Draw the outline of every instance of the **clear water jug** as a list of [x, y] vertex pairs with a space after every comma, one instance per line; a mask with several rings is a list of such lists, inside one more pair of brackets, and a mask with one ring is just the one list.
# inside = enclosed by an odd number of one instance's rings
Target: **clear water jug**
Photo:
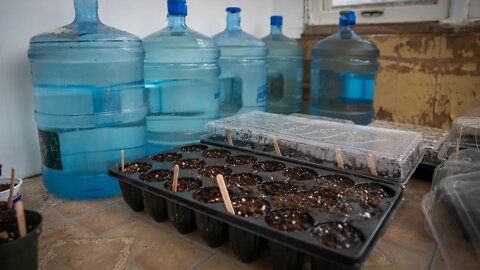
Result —
[[168, 23], [167, 27], [144, 38], [143, 42], [145, 50], [145, 82], [148, 95], [148, 109], [147, 124], [149, 148], [150, 153], [174, 147], [183, 144], [198, 141], [203, 133], [203, 128], [206, 122], [219, 118], [219, 104], [220, 100], [219, 85], [220, 68], [218, 62], [220, 51], [211, 38], [194, 31], [186, 25], [185, 20], [187, 13], [186, 0], [168, 0]]
[[119, 194], [119, 184], [107, 174], [110, 167], [120, 163], [120, 150], [124, 148], [126, 161], [146, 155], [146, 103], [143, 79], [143, 64], [144, 52], [140, 39], [130, 34], [105, 25], [99, 21], [97, 11], [98, 7], [97, 0], [74, 0], [75, 20], [70, 24], [31, 38], [28, 54], [30, 60], [35, 98], [35, 110], [42, 160], [42, 169], [44, 185], [53, 194], [70, 199], [89, 199], [100, 198]]
[[267, 49], [264, 43], [259, 39], [242, 31], [240, 24], [240, 15], [241, 9], [237, 7], [227, 7], [227, 25], [226, 30], [212, 37], [221, 50], [220, 63], [221, 70], [220, 85], [220, 117], [226, 117], [238, 113], [257, 110], [262, 111], [266, 111], [267, 95], [267, 76], [266, 61]]
[[282, 32], [283, 19], [282, 16], [271, 16], [270, 21], [271, 29], [271, 33], [262, 39], [265, 43], [268, 49], [268, 55], [267, 59], [268, 65], [268, 94], [267, 111], [275, 113], [289, 114], [301, 111], [302, 100], [303, 78], [303, 49], [296, 40], [286, 37]]
[[310, 100], [308, 110], [309, 114], [352, 120], [358, 124], [369, 124], [374, 116], [373, 101], [374, 95], [375, 79], [379, 66], [377, 59], [379, 55], [379, 51], [373, 43], [357, 35], [352, 28], [355, 23], [355, 15], [353, 11], [340, 11], [339, 28], [338, 32], [318, 42], [312, 49], [311, 80]]

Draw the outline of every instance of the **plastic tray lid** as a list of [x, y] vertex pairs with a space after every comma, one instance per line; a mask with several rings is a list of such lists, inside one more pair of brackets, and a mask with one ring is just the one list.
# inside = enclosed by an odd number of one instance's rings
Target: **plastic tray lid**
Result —
[[439, 165], [435, 168], [433, 177], [432, 182], [432, 189], [435, 190], [439, 185], [441, 181], [449, 176], [458, 174], [471, 172], [476, 171], [480, 171], [480, 151], [472, 149], [459, 150], [458, 154], [453, 152], [446, 161]]
[[480, 269], [480, 171], [467, 173], [448, 177], [441, 182], [438, 190], [435, 194], [435, 198], [432, 206], [430, 216], [427, 214], [427, 218], [433, 234], [445, 261], [450, 269]]
[[454, 118], [448, 141], [448, 155], [454, 152], [457, 148], [462, 149], [467, 148], [480, 149], [480, 117], [469, 116]]
[[422, 144], [422, 137], [420, 133], [340, 123], [292, 116], [261, 112], [250, 112], [218, 120], [208, 122], [205, 127], [208, 133], [225, 136], [229, 129], [233, 139], [268, 144], [272, 143], [272, 138], [276, 138], [279, 144], [301, 151], [307, 155], [312, 155], [319, 160], [335, 162], [336, 158], [335, 154], [337, 149], [341, 149], [347, 167], [367, 167], [366, 154], [370, 154], [376, 162], [377, 171], [394, 172], [399, 172], [402, 179], [408, 178], [421, 160], [424, 152]]

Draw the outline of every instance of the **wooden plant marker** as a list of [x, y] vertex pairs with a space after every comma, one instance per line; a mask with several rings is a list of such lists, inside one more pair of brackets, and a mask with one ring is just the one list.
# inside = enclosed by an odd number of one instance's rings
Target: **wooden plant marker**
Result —
[[232, 133], [230, 129], [227, 129], [226, 131], [226, 135], [228, 142], [229, 145], [232, 146], [233, 146]]
[[14, 190], [15, 174], [15, 170], [13, 167], [11, 170], [10, 185], [9, 190], [8, 205], [8, 209], [13, 209], [13, 202]]
[[338, 147], [337, 149], [336, 147], [335, 153], [335, 157], [337, 164], [338, 168], [342, 169], [346, 169], [345, 168], [343, 160], [343, 157], [341, 149]]
[[121, 164], [121, 173], [125, 173], [125, 169], [124, 154], [124, 150], [121, 150], [120, 154]]
[[373, 155], [370, 153], [366, 153], [367, 165], [370, 170], [371, 174], [375, 176], [378, 176], [378, 172], [377, 172], [375, 163], [373, 159]]
[[456, 144], [455, 155], [455, 159], [458, 160], [459, 158], [460, 143], [462, 135], [463, 130], [463, 126], [461, 127], [460, 128], [459, 135], [456, 139]]
[[272, 137], [272, 141], [275, 151], [278, 156], [282, 156], [281, 151], [276, 138], [274, 137]]
[[175, 163], [173, 170], [173, 177], [172, 190], [173, 192], [177, 192], [178, 188], [179, 169], [179, 166], [176, 164]]
[[229, 196], [228, 192], [223, 176], [220, 174], [219, 173], [216, 177], [217, 183], [220, 189], [220, 190], [227, 212], [233, 215], [235, 215], [235, 214], [231, 200]]
[[23, 205], [22, 201], [20, 201], [15, 204], [15, 209], [16, 213], [17, 221], [20, 237], [20, 238], [25, 236], [27, 233], [26, 225], [25, 214]]

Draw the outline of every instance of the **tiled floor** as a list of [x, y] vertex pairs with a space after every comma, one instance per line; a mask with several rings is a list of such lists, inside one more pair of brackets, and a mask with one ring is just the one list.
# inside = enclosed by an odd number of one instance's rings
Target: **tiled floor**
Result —
[[[41, 212], [44, 218], [43, 227], [39, 245], [40, 269], [54, 270], [59, 269], [137, 269], [141, 270], [154, 269], [271, 269], [271, 264], [265, 251], [256, 262], [247, 264], [239, 262], [228, 243], [216, 249], [209, 248], [196, 232], [184, 235], [179, 234], [169, 221], [157, 223], [143, 212], [133, 212], [120, 197], [95, 201], [67, 201], [55, 198], [45, 190], [40, 177], [25, 180], [22, 192], [26, 208]], [[441, 260], [434, 258], [435, 244], [424, 228], [424, 218], [420, 208], [420, 200], [430, 187], [430, 182], [413, 179], [405, 190], [405, 199], [401, 207], [366, 264], [364, 269], [440, 269], [444, 268]], [[309, 268], [307, 263], [305, 269]]]

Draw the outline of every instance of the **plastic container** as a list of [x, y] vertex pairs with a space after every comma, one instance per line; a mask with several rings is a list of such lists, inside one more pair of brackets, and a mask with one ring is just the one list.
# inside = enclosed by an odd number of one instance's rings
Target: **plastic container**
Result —
[[218, 62], [220, 51], [212, 39], [191, 29], [186, 25], [187, 7], [185, 0], [168, 0], [168, 26], [144, 38], [143, 43], [146, 52], [145, 61], [145, 82], [148, 93], [148, 104], [149, 112], [147, 118], [148, 140], [151, 153], [175, 147], [182, 144], [193, 142], [198, 142], [203, 132], [204, 123], [219, 117], [219, 104], [220, 100], [219, 83], [220, 69]]
[[271, 33], [261, 40], [265, 43], [268, 49], [268, 55], [267, 59], [268, 65], [268, 94], [267, 111], [275, 113], [289, 114], [301, 111], [303, 86], [303, 49], [297, 41], [284, 36], [282, 32], [283, 20], [283, 16], [271, 16], [270, 21], [271, 29]]
[[120, 150], [124, 148], [126, 161], [146, 155], [146, 126], [145, 117], [147, 112], [143, 80], [143, 63], [144, 53], [140, 39], [130, 34], [105, 25], [99, 21], [97, 13], [97, 0], [75, 0], [75, 20], [70, 24], [33, 37], [30, 41], [28, 56], [30, 61], [35, 98], [35, 112], [41, 152], [43, 181], [46, 188], [55, 195], [70, 199], [93, 199], [117, 195], [120, 191], [118, 185], [107, 174], [108, 169], [119, 159]]
[[432, 182], [432, 189], [435, 191], [442, 181], [449, 176], [453, 176], [453, 175], [471, 172], [475, 171], [480, 170], [480, 151], [472, 149], [464, 149], [456, 153], [452, 153], [446, 161], [439, 165], [435, 168], [433, 177]]
[[[27, 235], [21, 238], [18, 238], [10, 242], [0, 243], [0, 254], [1, 270], [25, 270], [38, 269], [38, 241], [41, 231], [42, 216], [38, 213], [33, 211], [25, 210], [25, 217], [27, 229]], [[0, 227], [7, 222], [16, 228], [16, 213], [13, 209], [8, 211], [0, 211]], [[16, 233], [18, 234], [18, 228]]]
[[[22, 199], [21, 192], [21, 187], [23, 182], [21, 178], [16, 177], [14, 182], [13, 197], [13, 204], [14, 204]], [[10, 189], [8, 188], [9, 189], [0, 192], [0, 201], [4, 201], [4, 202], [8, 201], [8, 200], [10, 193]], [[10, 185], [10, 179], [8, 178], [0, 178], [0, 185]]]
[[203, 141], [216, 144], [227, 145], [226, 132], [230, 130], [233, 140], [233, 146], [252, 151], [258, 151], [272, 155], [276, 155], [274, 150], [272, 138], [276, 138], [283, 158], [317, 166], [340, 170], [404, 186], [423, 157], [424, 150], [420, 133], [347, 124], [328, 121], [260, 112], [251, 112], [207, 123], [206, 130], [213, 136], [202, 138]]
[[355, 23], [355, 15], [353, 11], [341, 11], [340, 15], [338, 32], [316, 43], [312, 50], [311, 77], [311, 86], [308, 110], [309, 114], [352, 120], [357, 124], [365, 125], [371, 122], [374, 116], [373, 100], [374, 96], [375, 79], [379, 66], [377, 59], [379, 55], [379, 50], [373, 43], [361, 37], [354, 32], [353, 27]]
[[[202, 144], [182, 146], [169, 152], [182, 157], [175, 161], [156, 161], [150, 156], [132, 162], [144, 168], [150, 167], [147, 172], [172, 169], [172, 162], [181, 166], [178, 183], [179, 192], [172, 192], [169, 180], [150, 182], [142, 180], [143, 171], [128, 174], [119, 172], [117, 166], [108, 172], [120, 181], [155, 195], [166, 200], [168, 204], [187, 209], [188, 214], [182, 210], [168, 208], [169, 217], [179, 232], [184, 233], [184, 225], [194, 224], [190, 212], [195, 214], [200, 235], [215, 238], [215, 247], [221, 244], [224, 238], [216, 238], [226, 232], [222, 224], [228, 224], [229, 240], [235, 254], [244, 262], [254, 261], [265, 248], [269, 246], [271, 260], [275, 261], [274, 265], [295, 267], [301, 265], [305, 255], [312, 256], [317, 264], [335, 265], [347, 269], [360, 268], [365, 262], [403, 199], [402, 188], [389, 184], [381, 184], [373, 180], [348, 174], [263, 155], [255, 154], [243, 150]], [[235, 215], [227, 214], [215, 178], [216, 174], [223, 174], [233, 204]], [[191, 191], [179, 191], [186, 178], [201, 182]], [[330, 235], [324, 226], [334, 226], [339, 234]], [[300, 213], [301, 218], [297, 223], [291, 213]], [[276, 224], [277, 217], [284, 223]], [[183, 217], [176, 220], [177, 215]], [[207, 245], [213, 243], [207, 240]], [[285, 218], [283, 212], [288, 214]]]
[[480, 204], [480, 171], [446, 177], [440, 184], [438, 188], [429, 200], [423, 200], [422, 203], [431, 205], [424, 206], [428, 226], [431, 231], [444, 260], [449, 269], [480, 269], [480, 215], [478, 207]]
[[345, 119], [334, 118], [321, 116], [305, 114], [301, 113], [292, 113], [294, 114], [290, 114], [290, 116], [307, 118], [308, 119], [315, 119], [324, 121], [328, 121], [340, 123], [349, 124], [355, 124], [353, 121]]
[[446, 156], [450, 156], [453, 152], [454, 154], [457, 150], [468, 149], [473, 149], [480, 150], [480, 117], [468, 116], [460, 117], [454, 119], [450, 132], [448, 140]]
[[267, 99], [267, 67], [266, 63], [267, 49], [264, 43], [259, 39], [241, 30], [240, 21], [240, 15], [241, 9], [237, 7], [227, 7], [227, 25], [226, 30], [213, 36], [214, 41], [221, 50], [220, 65], [221, 69], [220, 84], [220, 117], [224, 117], [239, 113], [257, 110], [262, 111], [266, 111]]

